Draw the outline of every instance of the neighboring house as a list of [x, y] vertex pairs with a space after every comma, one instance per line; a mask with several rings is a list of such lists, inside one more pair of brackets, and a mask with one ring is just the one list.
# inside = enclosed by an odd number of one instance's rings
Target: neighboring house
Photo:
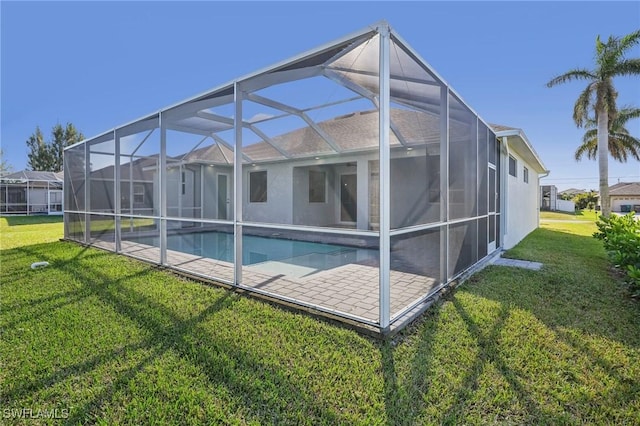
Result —
[[571, 199], [578, 195], [585, 194], [590, 192], [584, 189], [569, 188], [571, 189], [564, 190], [558, 193], [558, 197], [564, 199]]
[[575, 203], [572, 201], [560, 198], [556, 185], [542, 185], [540, 188], [540, 205], [541, 210], [551, 211], [574, 212], [575, 210]]
[[503, 249], [511, 247], [539, 225], [539, 176], [548, 172], [521, 129], [489, 125], [385, 23], [382, 22], [263, 70], [241, 78], [65, 149], [66, 178], [65, 237], [139, 258], [361, 324], [386, 332], [419, 312], [436, 293]]
[[540, 188], [540, 198], [541, 196], [540, 206], [541, 210], [551, 211], [555, 211], [557, 208], [558, 191], [556, 185], [542, 185]]
[[4, 215], [15, 214], [63, 214], [63, 173], [23, 170], [18, 172], [6, 174], [0, 178], [0, 214]]
[[609, 187], [609, 194], [611, 206], [611, 211], [621, 213], [627, 213], [633, 211], [640, 214], [640, 182], [630, 182], [626, 183], [622, 182]]

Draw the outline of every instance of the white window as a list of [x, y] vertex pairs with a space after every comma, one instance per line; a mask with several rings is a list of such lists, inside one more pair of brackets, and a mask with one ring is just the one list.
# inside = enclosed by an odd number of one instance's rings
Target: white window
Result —
[[326, 203], [326, 172], [321, 171], [317, 171], [309, 170], [309, 203]]
[[144, 204], [144, 186], [141, 184], [134, 184], [133, 191], [133, 197], [134, 203], [139, 204]]
[[267, 171], [261, 171], [257, 172], [249, 172], [249, 201], [253, 203], [267, 202]]
[[523, 179], [525, 183], [528, 183], [529, 181], [529, 171], [527, 167], [524, 167], [523, 172]]

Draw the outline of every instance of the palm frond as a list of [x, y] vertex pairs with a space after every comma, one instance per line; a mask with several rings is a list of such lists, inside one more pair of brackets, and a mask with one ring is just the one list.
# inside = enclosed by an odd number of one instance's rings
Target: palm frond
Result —
[[582, 127], [585, 121], [589, 118], [588, 115], [591, 109], [592, 97], [593, 91], [596, 86], [595, 83], [590, 83], [585, 89], [579, 96], [574, 106], [573, 119], [578, 127]]
[[621, 150], [635, 158], [636, 160], [640, 160], [640, 140], [628, 134], [622, 133], [617, 133], [609, 135], [611, 140], [615, 141], [615, 144], [619, 146]]
[[597, 155], [597, 138], [591, 138], [590, 140], [586, 140], [583, 144], [578, 147], [576, 151], [574, 156], [576, 161], [581, 161], [583, 156], [586, 154], [589, 160], [595, 160]]
[[594, 128], [586, 131], [584, 135], [583, 136], [583, 144], [587, 144], [588, 143], [592, 140], [597, 140], [597, 130], [594, 125]]
[[640, 42], [640, 30], [638, 30], [620, 38], [618, 45], [618, 49], [623, 56], [626, 51]]
[[626, 106], [618, 111], [618, 115], [617, 120], [622, 124], [624, 124], [631, 119], [640, 118], [640, 108]]
[[618, 62], [612, 71], [611, 77], [618, 76], [627, 76], [640, 75], [640, 58], [634, 58], [632, 59], [626, 59]]
[[586, 69], [575, 69], [556, 77], [552, 79], [547, 83], [547, 87], [552, 87], [556, 85], [574, 80], [594, 80], [598, 77], [590, 71]]

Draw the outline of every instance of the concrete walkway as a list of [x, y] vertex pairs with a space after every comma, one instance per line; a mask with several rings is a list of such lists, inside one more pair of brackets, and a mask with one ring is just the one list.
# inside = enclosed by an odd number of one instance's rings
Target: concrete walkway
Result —
[[499, 257], [491, 264], [499, 266], [516, 267], [539, 271], [543, 265], [542, 263], [522, 260], [505, 258]]

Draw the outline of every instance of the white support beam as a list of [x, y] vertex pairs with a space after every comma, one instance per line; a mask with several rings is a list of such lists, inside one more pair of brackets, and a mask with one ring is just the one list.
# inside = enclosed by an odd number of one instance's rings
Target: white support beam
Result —
[[292, 158], [289, 152], [275, 144], [272, 139], [258, 128], [252, 125], [245, 126], [242, 123], [242, 127], [246, 127], [254, 133], [264, 141], [270, 145], [277, 151], [287, 159]]
[[90, 226], [91, 218], [89, 213], [88, 213], [91, 209], [91, 202], [90, 204], [91, 194], [90, 190], [91, 186], [90, 149], [88, 144], [84, 144], [85, 152], [85, 208], [84, 206], [85, 214], [85, 244], [91, 244], [90, 233], [91, 228]]
[[406, 140], [403, 136], [398, 128], [390, 118], [390, 128], [398, 140], [401, 144], [402, 145], [406, 147], [408, 144]]
[[[448, 208], [449, 202], [449, 99], [449, 94], [448, 87], [442, 86], [440, 92], [440, 221], [444, 223], [448, 222], [449, 212]], [[441, 283], [448, 282], [448, 224], [441, 228], [440, 233], [440, 261]]]
[[224, 159], [226, 164], [232, 164], [233, 159], [232, 158], [230, 162], [229, 158], [226, 155], [224, 151], [221, 147], [220, 144], [216, 144], [216, 146], [218, 149], [220, 153]]
[[232, 129], [234, 125], [234, 119], [230, 117], [226, 117], [206, 111], [199, 111], [194, 114], [198, 117], [205, 119], [224, 124], [230, 126], [224, 130]]
[[[425, 79], [406, 76], [395, 74], [391, 74], [390, 77], [391, 80], [396, 80], [413, 83], [429, 85], [434, 86], [439, 86], [439, 83], [431, 80], [425, 80]], [[351, 73], [356, 74], [363, 75], [373, 77], [379, 77], [376, 73], [371, 71], [359, 70], [347, 68], [329, 66], [325, 68], [332, 71]]]
[[136, 153], [148, 139], [153, 133], [155, 130], [156, 129], [152, 129], [135, 148], [130, 155], [131, 158], [134, 158], [133, 157]]
[[163, 116], [166, 122], [188, 118], [194, 116], [197, 111], [212, 108], [223, 105], [233, 103], [233, 95], [226, 95], [223, 96], [212, 98], [196, 101], [192, 101], [184, 103], [176, 107], [163, 112]]
[[[228, 142], [216, 134], [214, 133], [215, 134], [211, 134], [211, 137], [219, 144], [224, 146], [229, 149], [229, 150], [234, 151], [234, 147]], [[247, 154], [242, 153], [242, 158], [246, 160], [248, 162], [253, 162], [253, 158], [252, 160]]]
[[331, 148], [339, 154], [341, 150], [337, 143], [324, 131], [305, 113], [301, 110], [291, 106], [254, 94], [249, 94], [248, 99], [254, 102], [273, 108], [298, 116], [308, 124]]
[[378, 27], [379, 37], [379, 136], [379, 155], [380, 169], [379, 173], [380, 185], [380, 218], [379, 253], [380, 257], [379, 284], [379, 319], [381, 331], [388, 332], [390, 325], [391, 306], [390, 293], [390, 256], [391, 252], [390, 239], [390, 126], [390, 30], [387, 24]]
[[205, 136], [189, 151], [182, 156], [181, 159], [182, 160], [183, 160], [189, 155], [195, 151], [205, 140], [209, 138], [209, 136]]
[[159, 119], [160, 121], [160, 154], [159, 159], [160, 163], [158, 168], [159, 182], [159, 186], [158, 190], [160, 201], [160, 264], [164, 266], [167, 262], [167, 198], [167, 151], [166, 147], [167, 137], [167, 129], [164, 115], [161, 111]]
[[151, 119], [142, 120], [122, 127], [117, 130], [120, 137], [125, 137], [134, 134], [143, 132], [148, 130], [153, 131], [157, 126], [157, 118], [149, 118]]
[[121, 178], [120, 155], [120, 137], [117, 130], [114, 130], [114, 202], [115, 224], [115, 249], [116, 253], [121, 253]]
[[310, 67], [290, 69], [285, 71], [276, 71], [263, 74], [247, 79], [242, 82], [243, 87], [246, 93], [250, 93], [264, 88], [279, 84], [305, 79], [315, 77], [321, 74], [323, 68], [319, 65]]
[[344, 77], [344, 76], [336, 72], [329, 69], [325, 69], [323, 73], [326, 77], [338, 84], [350, 90], [355, 93], [360, 95], [372, 101], [376, 98], [376, 94]]
[[243, 115], [242, 107], [243, 97], [240, 84], [235, 81], [234, 85], [235, 119], [236, 117], [235, 129], [234, 169], [234, 270], [234, 285], [238, 286], [242, 284], [243, 247], [243, 231], [242, 227], [243, 213], [243, 194], [242, 169], [242, 158], [240, 154], [242, 151], [242, 137], [243, 127], [241, 122]]
[[172, 124], [167, 124], [165, 128], [165, 130], [172, 130], [181, 132], [185, 133], [189, 133], [204, 136], [210, 136], [212, 132], [208, 130], [196, 129], [189, 127], [180, 125]]
[[351, 102], [362, 99], [364, 97], [360, 96], [353, 96], [351, 97], [335, 101], [322, 104], [315, 106], [302, 109], [300, 111], [304, 112], [308, 112], [333, 106]]

